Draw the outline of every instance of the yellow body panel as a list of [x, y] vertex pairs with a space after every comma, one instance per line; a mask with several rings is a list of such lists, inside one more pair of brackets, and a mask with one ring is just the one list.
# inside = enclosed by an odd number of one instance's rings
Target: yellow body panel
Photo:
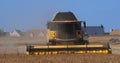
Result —
[[54, 31], [48, 30], [48, 32], [47, 36], [48, 40], [55, 39], [57, 34], [56, 35], [56, 31]]
[[104, 47], [104, 45], [67, 45], [69, 46], [65, 45], [57, 45], [51, 46], [53, 45], [48, 46], [44, 45], [46, 46], [38, 46], [40, 45], [36, 46], [38, 45], [32, 47], [35, 49], [38, 48], [36, 49], [41, 48], [41, 49], [44, 48], [85, 48], [88, 47], [88, 48], [92, 47], [90, 48], [94, 47], [94, 48], [98, 47], [99, 48]]

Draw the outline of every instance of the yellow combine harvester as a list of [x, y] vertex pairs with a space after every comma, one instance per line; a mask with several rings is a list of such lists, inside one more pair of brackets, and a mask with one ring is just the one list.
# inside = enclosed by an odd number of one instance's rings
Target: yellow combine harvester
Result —
[[82, 22], [84, 26], [86, 29], [86, 25], [85, 21], [78, 21], [72, 12], [58, 12], [52, 20], [53, 21], [48, 22], [47, 25], [48, 32], [47, 35], [48, 44], [44, 45], [33, 45], [27, 46], [27, 50], [26, 54], [29, 55], [37, 55], [41, 54], [39, 55], [50, 54], [74, 54], [89, 53], [97, 53], [106, 54], [111, 53], [111, 51], [109, 45], [95, 45], [91, 44], [91, 46], [87, 41], [83, 39], [84, 32], [82, 30]]

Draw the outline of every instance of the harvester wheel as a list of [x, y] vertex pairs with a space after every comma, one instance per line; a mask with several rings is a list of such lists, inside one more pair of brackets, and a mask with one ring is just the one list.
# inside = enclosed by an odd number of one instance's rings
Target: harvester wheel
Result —
[[48, 45], [56, 45], [56, 41], [54, 40], [49, 40]]

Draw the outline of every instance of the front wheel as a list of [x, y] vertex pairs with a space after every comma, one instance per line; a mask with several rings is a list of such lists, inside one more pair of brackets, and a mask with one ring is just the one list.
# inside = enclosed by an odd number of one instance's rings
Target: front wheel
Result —
[[76, 42], [77, 45], [83, 45], [87, 43], [82, 39], [77, 39]]
[[54, 40], [49, 40], [48, 45], [56, 45], [56, 41]]

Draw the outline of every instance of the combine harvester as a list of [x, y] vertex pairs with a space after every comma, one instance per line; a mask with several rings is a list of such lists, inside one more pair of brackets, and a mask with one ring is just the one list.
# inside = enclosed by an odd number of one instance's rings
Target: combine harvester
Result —
[[111, 53], [111, 50], [108, 44], [107, 45], [99, 44], [100, 45], [90, 44], [85, 40], [84, 40], [83, 36], [84, 38], [84, 32], [82, 31], [82, 22], [84, 26], [83, 27], [86, 28], [86, 22], [84, 21], [78, 21], [72, 12], [58, 12], [51, 21], [47, 23], [47, 36], [48, 44], [44, 45], [31, 45], [27, 46], [27, 50], [26, 54], [29, 55], [40, 55], [55, 54], [77, 54], [88, 53], [103, 54], [107, 54]]

